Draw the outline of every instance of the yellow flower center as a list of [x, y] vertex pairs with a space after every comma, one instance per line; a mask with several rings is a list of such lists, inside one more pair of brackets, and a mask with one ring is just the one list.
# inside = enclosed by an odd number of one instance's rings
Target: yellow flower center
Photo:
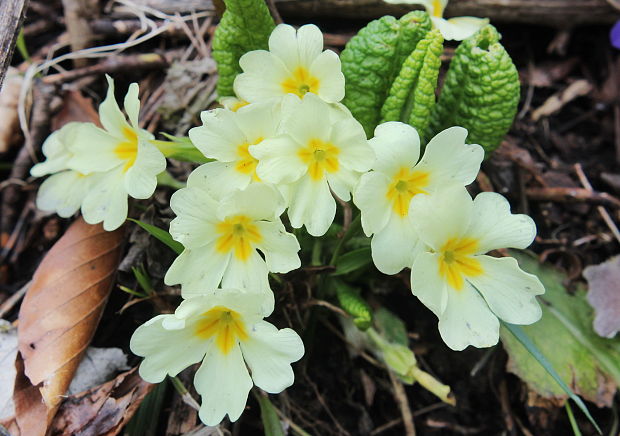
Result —
[[454, 290], [462, 290], [464, 283], [464, 277], [471, 277], [481, 275], [483, 271], [481, 264], [473, 255], [476, 251], [478, 247], [478, 241], [473, 238], [451, 238], [443, 245], [439, 251], [439, 273], [448, 283]]
[[122, 132], [124, 139], [123, 141], [119, 142], [114, 151], [114, 152], [119, 159], [126, 161], [123, 170], [125, 173], [135, 162], [138, 151], [138, 136], [134, 129], [126, 125], [123, 128]]
[[257, 226], [252, 222], [251, 218], [244, 215], [239, 215], [227, 218], [217, 224], [216, 229], [219, 236], [216, 242], [216, 250], [220, 253], [224, 254], [233, 251], [236, 258], [242, 261], [246, 261], [249, 258], [253, 248], [253, 244], [260, 242], [262, 240], [262, 236]]
[[236, 344], [237, 340], [244, 341], [248, 339], [248, 335], [246, 327], [240, 314], [235, 311], [222, 306], [216, 306], [201, 315], [201, 319], [197, 322], [195, 334], [201, 338], [208, 339], [215, 337], [215, 343], [219, 349], [224, 354], [228, 354]]
[[339, 165], [338, 156], [340, 152], [339, 148], [331, 143], [323, 141], [319, 139], [311, 139], [306, 146], [298, 151], [298, 156], [304, 163], [308, 165], [308, 172], [311, 178], [316, 181], [323, 179], [325, 171], [332, 173], [338, 171]]
[[443, 14], [443, 6], [441, 0], [433, 0], [432, 3], [432, 14], [433, 16], [438, 18], [442, 18]]
[[412, 170], [403, 166], [395, 175], [385, 195], [392, 204], [393, 210], [403, 218], [408, 215], [410, 201], [416, 194], [423, 193], [427, 193], [423, 188], [427, 186], [429, 182], [429, 173], [417, 170]]
[[235, 165], [235, 169], [239, 172], [243, 174], [251, 175], [254, 181], [260, 181], [260, 179], [256, 173], [256, 167], [259, 161], [253, 157], [249, 152], [249, 146], [258, 144], [263, 141], [264, 137], [260, 137], [251, 143], [249, 142], [241, 144], [237, 148], [237, 154], [239, 157]]
[[317, 95], [320, 83], [319, 79], [311, 75], [307, 69], [299, 65], [293, 72], [292, 75], [284, 80], [280, 85], [285, 93], [293, 93], [302, 98], [308, 91]]
[[246, 101], [240, 99], [234, 103], [230, 108], [231, 111], [235, 112], [242, 107], [243, 107], [249, 104], [250, 103]]

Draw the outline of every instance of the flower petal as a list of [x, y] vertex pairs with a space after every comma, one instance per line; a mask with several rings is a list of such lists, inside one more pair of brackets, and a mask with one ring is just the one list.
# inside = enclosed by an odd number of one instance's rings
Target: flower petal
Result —
[[439, 331], [444, 342], [453, 350], [460, 351], [464, 349], [469, 345], [480, 348], [493, 346], [499, 341], [499, 322], [496, 316], [490, 310], [485, 301], [475, 289], [467, 283], [460, 291], [448, 291], [448, 299], [445, 311], [439, 317]]
[[249, 339], [240, 343], [241, 349], [246, 362], [250, 369], [252, 378], [257, 386], [269, 393], [279, 393], [294, 383], [294, 374], [290, 363], [300, 360], [304, 353], [304, 345], [298, 334], [289, 328], [279, 330], [269, 322], [261, 321], [253, 326]]
[[163, 154], [154, 145], [147, 141], [143, 140], [138, 140], [138, 144], [137, 155], [134, 163], [127, 171], [125, 175], [125, 188], [129, 195], [137, 199], [145, 199], [150, 197], [156, 189], [157, 183], [157, 175], [166, 169], [166, 160]]
[[216, 109], [208, 111], [203, 111], [200, 116], [204, 125], [190, 129], [188, 134], [193, 144], [207, 157], [216, 159], [222, 162], [232, 162], [238, 160], [237, 148], [246, 142], [246, 136], [235, 121], [236, 113], [225, 109]]
[[227, 413], [230, 420], [234, 422], [238, 419], [245, 407], [248, 394], [253, 384], [246, 367], [238, 344], [227, 354], [222, 354], [216, 346], [209, 347], [202, 365], [196, 373], [194, 383], [196, 390], [202, 397], [202, 402], [199, 412], [200, 419], [208, 426], [214, 426], [220, 423]]
[[220, 283], [229, 263], [231, 257], [229, 253], [222, 254], [215, 251], [215, 242], [206, 246], [195, 250], [185, 249], [174, 261], [166, 273], [164, 281], [167, 285], [182, 284], [182, 295], [185, 299], [192, 295], [201, 294], [217, 288]]
[[217, 200], [219, 200], [228, 195], [233, 191], [246, 189], [252, 180], [252, 176], [248, 174], [244, 174], [234, 169], [234, 163], [227, 163], [214, 161], [201, 165], [192, 172], [188, 178], [187, 183], [187, 187], [201, 190], [201, 195], [196, 191], [196, 196], [205, 195]]
[[307, 166], [302, 162], [297, 153], [301, 147], [294, 140], [287, 135], [264, 140], [259, 146], [250, 146], [249, 150], [252, 156], [259, 160], [256, 171], [260, 179], [273, 183], [290, 183], [298, 180], [307, 172]]
[[37, 194], [36, 204], [39, 209], [46, 211], [53, 211], [62, 217], [67, 218], [76, 213], [79, 209], [92, 184], [93, 176], [84, 176], [74, 171], [69, 170], [58, 173], [51, 176], [41, 184]]
[[123, 138], [123, 130], [130, 127], [129, 126], [125, 117], [118, 105], [115, 98], [115, 87], [113, 79], [110, 76], [106, 75], [106, 79], [108, 83], [108, 87], [106, 97], [99, 106], [99, 115], [101, 123], [106, 131], [110, 134], [119, 139]]
[[309, 69], [310, 75], [319, 80], [318, 94], [321, 99], [329, 103], [335, 103], [340, 101], [344, 98], [345, 92], [345, 78], [341, 69], [341, 62], [339, 56], [331, 50], [326, 50], [318, 55], [312, 62]]
[[439, 318], [446, 309], [449, 290], [444, 280], [439, 273], [439, 255], [428, 252], [422, 252], [416, 258], [411, 269], [411, 289], [413, 294]]
[[416, 169], [428, 172], [430, 176], [428, 191], [435, 190], [452, 184], [467, 185], [474, 181], [479, 171], [481, 162], [484, 158], [484, 149], [478, 144], [465, 144], [465, 139], [467, 135], [467, 130], [461, 127], [454, 126], [441, 132], [431, 139], [420, 162], [416, 165]]
[[61, 129], [54, 132], [46, 139], [42, 146], [42, 153], [46, 156], [46, 160], [33, 166], [30, 171], [31, 175], [37, 177], [58, 172], [63, 170], [68, 169], [68, 162], [72, 155], [69, 149], [69, 144], [75, 143], [76, 131], [82, 127], [83, 123], [71, 122], [62, 127]]
[[420, 142], [418, 133], [414, 128], [404, 123], [398, 122], [387, 122], [378, 126], [375, 130], [375, 136], [368, 141], [375, 153], [376, 159], [372, 169], [382, 172], [390, 177], [400, 169], [404, 167], [409, 168], [413, 167], [418, 161], [420, 149]]
[[124, 107], [132, 126], [136, 129], [140, 128], [138, 123], [140, 107], [139, 94], [139, 88], [137, 83], [131, 83], [125, 96], [124, 101]]
[[256, 223], [262, 237], [258, 245], [259, 250], [263, 253], [267, 265], [270, 272], [285, 273], [297, 269], [302, 265], [298, 254], [300, 246], [295, 235], [288, 233], [282, 223], [278, 220], [277, 222], [268, 222], [264, 221]]
[[165, 329], [162, 324], [164, 320], [175, 318], [174, 315], [158, 315], [137, 328], [130, 339], [130, 348], [133, 353], [145, 357], [140, 366], [139, 373], [144, 380], [153, 383], [162, 382], [166, 375], [175, 376], [184, 369], [202, 360], [206, 352], [207, 342], [193, 333], [191, 329], [183, 328], [175, 330]]
[[419, 239], [414, 230], [410, 222], [407, 218], [403, 218], [392, 213], [386, 226], [381, 230], [375, 233], [371, 242], [371, 250], [373, 261], [378, 269], [385, 274], [393, 275], [399, 272], [404, 268], [412, 265], [419, 247]]
[[306, 147], [309, 141], [316, 139], [324, 141], [329, 141], [333, 123], [331, 122], [330, 115], [331, 107], [317, 96], [311, 93], [306, 93], [301, 102], [295, 105], [290, 104], [291, 111], [290, 115], [284, 120], [281, 126], [281, 131], [289, 135], [302, 147]]
[[419, 237], [434, 250], [438, 250], [448, 239], [458, 237], [463, 235], [472, 219], [473, 202], [466, 189], [460, 186], [452, 186], [452, 187], [437, 191], [430, 195], [419, 194], [414, 196], [410, 204], [409, 217]]
[[391, 206], [387, 196], [390, 180], [384, 173], [373, 171], [362, 175], [353, 196], [355, 205], [360, 209], [362, 226], [366, 235], [369, 236], [382, 230], [387, 224], [391, 215]]
[[501, 319], [512, 324], [531, 324], [539, 320], [542, 314], [541, 309], [535, 297], [537, 295], [543, 294], [545, 290], [539, 279], [534, 275], [525, 272], [520, 269], [516, 260], [510, 257], [500, 258], [495, 258], [488, 256], [477, 256], [476, 258], [484, 271], [484, 274], [466, 278], [483, 296], [493, 313]]
[[304, 224], [308, 232], [313, 236], [321, 236], [326, 233], [334, 219], [336, 211], [336, 204], [334, 199], [331, 194], [326, 180], [313, 181], [307, 174], [294, 186], [294, 190], [291, 194], [291, 203], [288, 210], [288, 214], [291, 225], [295, 228], [299, 228]]
[[490, 22], [487, 18], [482, 18], [463, 16], [465, 17], [459, 17], [451, 18], [447, 20], [442, 18], [435, 17], [431, 17], [433, 24], [441, 33], [445, 40], [452, 40], [461, 41], [471, 36], [484, 26]]
[[186, 248], [193, 249], [209, 244], [217, 238], [216, 228], [217, 221], [216, 214], [217, 202], [207, 195], [204, 195], [204, 191], [195, 188], [187, 187], [179, 190], [174, 193], [171, 198], [170, 203], [171, 208], [178, 216], [170, 222], [170, 233], [175, 240], [182, 243]]
[[116, 155], [114, 151], [120, 143], [119, 139], [113, 136], [91, 123], [81, 123], [80, 127], [76, 130], [74, 141], [67, 145], [71, 151], [72, 155], [67, 164], [69, 168], [76, 170], [84, 174], [88, 174], [92, 172], [103, 172], [108, 171], [123, 163], [123, 160]]
[[534, 222], [529, 216], [522, 214], [510, 214], [510, 203], [501, 194], [485, 192], [477, 195], [473, 203], [472, 218], [467, 232], [469, 236], [477, 238], [479, 243], [477, 253], [485, 253], [493, 249], [504, 248], [516, 248], [523, 249], [530, 245], [536, 236], [536, 226]]
[[348, 202], [351, 197], [351, 193], [359, 181], [360, 176], [359, 172], [352, 171], [346, 168], [340, 168], [336, 173], [326, 173], [326, 177], [330, 188], [337, 197], [346, 202]]
[[366, 172], [371, 168], [375, 160], [375, 153], [368, 143], [363, 128], [353, 117], [338, 122], [333, 126], [331, 141], [340, 151], [338, 158], [340, 164], [345, 167], [360, 172]]
[[222, 199], [218, 208], [218, 217], [223, 220], [228, 217], [239, 215], [244, 215], [249, 217], [256, 221], [263, 220], [273, 221], [283, 213], [285, 208], [284, 200], [281, 194], [272, 186], [260, 183], [250, 184], [245, 190], [237, 190], [230, 195]]
[[236, 95], [241, 99], [251, 103], [276, 98], [280, 98], [286, 94], [282, 86], [282, 84], [290, 74], [282, 61], [276, 56], [269, 52], [262, 50], [255, 50], [245, 54], [240, 58], [239, 63], [244, 72], [240, 74], [235, 78], [233, 87]]
[[128, 195], [123, 184], [122, 166], [107, 173], [101, 175], [97, 174], [93, 180], [93, 185], [86, 196], [82, 204], [81, 211], [86, 222], [90, 224], [96, 224], [103, 221], [103, 226], [106, 231], [111, 231], [121, 226], [127, 218], [128, 208]]
[[323, 34], [317, 26], [312, 24], [307, 24], [300, 27], [297, 32], [297, 42], [299, 57], [299, 64], [305, 67], [309, 67], [313, 62], [323, 51]]
[[[294, 71], [299, 65], [299, 58], [298, 37], [296, 29], [292, 26], [285, 24], [278, 24], [272, 32], [269, 38], [269, 51], [274, 55], [279, 58], [289, 71]], [[321, 40], [321, 49], [322, 47], [322, 38]]]

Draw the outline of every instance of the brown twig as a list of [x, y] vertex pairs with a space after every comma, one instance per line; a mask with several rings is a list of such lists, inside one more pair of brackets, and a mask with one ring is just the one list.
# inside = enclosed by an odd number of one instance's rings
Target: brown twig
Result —
[[[607, 210], [602, 206], [597, 206], [597, 210], [616, 239], [620, 244], [620, 232]], [[590, 183], [582, 168], [581, 164], [578, 163], [574, 165], [575, 171], [581, 183], [585, 189], [591, 192], [593, 191], [592, 185]]]
[[162, 68], [168, 65], [168, 61], [165, 56], [154, 53], [146, 53], [148, 54], [130, 55], [119, 55], [107, 58], [103, 61], [95, 65], [76, 69], [46, 76], [42, 79], [43, 83], [50, 84], [63, 83], [87, 76], [108, 73], [114, 73], [124, 71], [131, 71], [139, 69], [155, 69]]
[[569, 202], [567, 203], [575, 202], [579, 203], [581, 202], [606, 205], [611, 207], [620, 208], [620, 200], [610, 194], [593, 191], [584, 188], [562, 187], [544, 187], [542, 188], [530, 188], [526, 189], [526, 194], [529, 200], [538, 201]]
[[393, 394], [401, 413], [406, 435], [409, 436], [415, 436], [416, 434], [413, 418], [409, 405], [405, 390], [401, 381], [397, 379], [395, 375], [390, 371], [388, 371], [393, 390]]
[[27, 291], [32, 281], [29, 281], [0, 305], [0, 318], [4, 318], [4, 316], [12, 310], [15, 306], [23, 297]]

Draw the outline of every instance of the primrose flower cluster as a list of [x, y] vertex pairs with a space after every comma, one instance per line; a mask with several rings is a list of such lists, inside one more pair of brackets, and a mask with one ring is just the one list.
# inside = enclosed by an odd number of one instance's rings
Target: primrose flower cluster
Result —
[[[524, 325], [540, 319], [541, 311], [535, 297], [545, 291], [537, 278], [520, 270], [514, 259], [487, 256], [488, 251], [503, 247], [526, 248], [537, 232], [529, 216], [511, 214], [508, 201], [496, 193], [482, 193], [472, 200], [465, 187], [475, 179], [485, 153], [479, 145], [466, 143], [467, 131], [460, 127], [447, 128], [429, 141], [421, 158], [419, 133], [406, 123], [390, 122], [379, 125], [369, 141], [361, 125], [340, 102], [344, 96], [344, 78], [337, 54], [323, 48], [323, 35], [314, 24], [295, 29], [282, 23], [270, 34], [269, 49], [249, 52], [239, 59], [243, 71], [233, 83], [237, 96], [221, 100], [225, 107], [201, 113], [202, 124], [188, 133], [195, 147], [212, 160], [191, 172], [185, 187], [172, 194], [171, 207], [177, 217], [170, 223], [170, 234], [185, 247], [165, 275], [166, 285], [181, 285], [183, 301], [173, 314], [158, 315], [137, 329], [131, 340], [131, 351], [145, 358], [139, 372], [146, 381], [158, 382], [202, 361], [193, 383], [203, 398], [199, 416], [207, 425], [217, 425], [226, 415], [234, 422], [242, 412], [253, 384], [273, 394], [293, 384], [292, 364], [305, 354], [299, 335], [289, 328], [279, 330], [264, 319], [274, 311], [275, 298], [269, 282], [269, 273], [286, 273], [301, 267], [299, 242], [281, 220], [285, 213], [292, 228], [304, 228], [311, 236], [323, 236], [334, 222], [337, 199], [351, 201], [360, 209], [362, 228], [371, 241], [372, 260], [381, 272], [392, 275], [410, 267], [412, 293], [438, 317], [441, 337], [454, 350], [495, 345], [499, 337], [499, 320]], [[156, 174], [164, 169], [165, 161], [147, 133], [137, 127], [137, 86], [131, 86], [124, 105], [131, 123], [127, 122], [113, 99], [113, 82], [99, 112], [105, 131], [93, 125], [69, 125], [50, 136], [43, 148], [48, 161], [33, 167], [33, 175], [54, 174], [43, 183], [37, 200], [40, 207], [68, 217], [80, 207], [88, 223], [104, 222], [106, 229], [117, 228], [127, 216], [127, 195], [141, 199], [153, 194]]]

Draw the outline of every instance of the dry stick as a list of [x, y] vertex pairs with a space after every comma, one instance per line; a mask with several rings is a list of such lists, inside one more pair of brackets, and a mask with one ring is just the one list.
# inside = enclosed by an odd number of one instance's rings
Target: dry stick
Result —
[[[607, 210], [602, 206], [597, 206], [597, 210], [616, 239], [620, 244], [620, 232], [618, 228], [615, 224]], [[581, 164], [578, 163], [574, 165], [575, 171], [582, 185], [589, 191], [594, 191], [589, 181], [582, 168]]]
[[528, 199], [536, 201], [574, 202], [582, 202], [607, 205], [616, 208], [620, 208], [620, 200], [608, 194], [589, 190], [584, 188], [562, 187], [547, 187], [543, 188], [530, 188], [526, 189], [526, 194]]
[[392, 371], [388, 371], [388, 372], [393, 389], [394, 397], [399, 407], [402, 417], [406, 436], [416, 436], [416, 433], [412, 414], [409, 405], [405, 390], [401, 381], [396, 378]]
[[113, 73], [121, 71], [133, 71], [139, 69], [156, 69], [166, 67], [168, 62], [165, 56], [154, 53], [148, 53], [137, 55], [120, 55], [107, 58], [103, 61], [95, 65], [46, 76], [41, 80], [46, 84], [50, 84], [63, 83], [87, 76], [108, 73]]
[[27, 7], [28, 0], [2, 0], [0, 3], [0, 87], [1, 89], [5, 73], [11, 61], [13, 52], [19, 31], [19, 29], [23, 21]]
[[[65, 19], [65, 24], [69, 34], [71, 47], [72, 51], [77, 51], [86, 48], [90, 45], [94, 38], [89, 21], [93, 18], [98, 9], [96, 1], [90, 0], [62, 0]], [[73, 63], [75, 67], [84, 67], [88, 64], [86, 59], [74, 59]]]
[[33, 281], [29, 281], [0, 305], [0, 318], [4, 318], [5, 315], [12, 310], [15, 306], [24, 296]]

